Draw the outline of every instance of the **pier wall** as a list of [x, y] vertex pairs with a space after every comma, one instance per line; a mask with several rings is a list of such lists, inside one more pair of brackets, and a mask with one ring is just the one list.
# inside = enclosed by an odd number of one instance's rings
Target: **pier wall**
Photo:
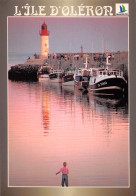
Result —
[[[55, 55], [51, 54], [48, 58], [44, 59], [29, 59], [23, 64], [19, 64], [11, 67], [11, 68], [8, 73], [8, 78], [12, 80], [31, 81], [37, 81], [37, 72], [40, 67], [40, 66], [48, 64], [54, 69], [58, 69], [67, 70], [72, 69], [72, 70], [85, 67], [86, 61], [86, 57], [87, 59], [87, 66], [88, 68], [95, 67], [100, 67], [105, 65], [106, 61], [107, 60], [103, 58], [105, 54], [99, 53], [83, 53], [85, 54], [77, 53], [58, 53]], [[119, 52], [114, 52], [110, 53], [111, 57], [111, 61], [110, 61], [112, 70], [113, 69], [120, 69], [124, 72], [124, 76], [128, 81], [128, 52], [123, 52], [117, 51]]]

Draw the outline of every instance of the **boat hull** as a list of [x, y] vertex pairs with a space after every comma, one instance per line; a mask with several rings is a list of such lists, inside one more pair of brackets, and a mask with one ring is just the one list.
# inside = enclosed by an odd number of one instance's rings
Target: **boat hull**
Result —
[[69, 74], [71, 75], [67, 75], [62, 78], [62, 85], [65, 86], [74, 86], [74, 81], [73, 74]]
[[75, 76], [75, 80], [74, 83], [76, 88], [80, 90], [87, 91], [88, 89], [89, 84], [88, 77], [83, 77], [79, 75], [80, 76]]
[[52, 78], [54, 79], [49, 79], [50, 83], [61, 83], [62, 81], [62, 79], [60, 78]]
[[88, 88], [89, 82], [79, 81], [80, 82], [75, 81], [75, 87], [80, 90], [86, 90], [87, 92]]
[[48, 79], [49, 78], [49, 74], [41, 74], [43, 75], [39, 75], [38, 78], [40, 80]]
[[60, 73], [51, 73], [53, 74], [49, 74], [49, 81], [52, 83], [61, 83], [62, 81], [62, 74]]
[[63, 82], [62, 83], [63, 86], [74, 86], [74, 79], [73, 81]]
[[117, 78], [110, 78], [104, 79], [91, 85], [90, 83], [89, 86], [89, 92], [92, 92], [99, 95], [101, 94], [102, 95], [114, 95], [119, 96], [125, 93], [127, 86], [126, 82], [123, 78], [119, 78], [115, 77]]

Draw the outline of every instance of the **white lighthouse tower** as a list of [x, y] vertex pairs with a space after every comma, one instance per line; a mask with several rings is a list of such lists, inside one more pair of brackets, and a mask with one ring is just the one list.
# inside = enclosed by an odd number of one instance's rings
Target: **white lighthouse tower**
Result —
[[41, 37], [41, 58], [47, 58], [49, 53], [49, 31], [47, 29], [47, 25], [44, 23], [46, 22], [44, 22], [41, 27], [41, 31], [39, 33]]

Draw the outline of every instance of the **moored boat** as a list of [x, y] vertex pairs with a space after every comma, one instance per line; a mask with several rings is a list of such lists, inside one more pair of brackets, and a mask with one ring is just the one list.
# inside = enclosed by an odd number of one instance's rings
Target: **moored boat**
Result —
[[62, 85], [65, 86], [74, 86], [74, 76], [73, 78], [74, 74], [69, 74], [62, 77]]
[[49, 81], [53, 83], [61, 83], [62, 82], [62, 78], [63, 74], [62, 71], [54, 71], [54, 72], [49, 74]]
[[75, 81], [75, 77], [78, 76], [82, 76], [82, 69], [80, 68], [76, 70], [75, 71], [74, 75], [74, 79]]
[[38, 80], [43, 80], [49, 78], [50, 66], [46, 66], [48, 65], [44, 66], [41, 66], [38, 71], [37, 74]]
[[123, 71], [120, 70], [104, 69], [97, 68], [93, 68], [89, 70], [91, 75], [89, 83], [89, 92], [92, 92], [98, 95], [107, 95], [118, 96], [122, 95], [125, 91], [127, 86], [127, 83], [124, 77], [123, 76]]
[[89, 82], [90, 76], [89, 78], [89, 73], [87, 69], [83, 69], [80, 75], [80, 71], [78, 76], [78, 74], [76, 74], [74, 75], [74, 79], [75, 87], [79, 89], [80, 90], [87, 91], [88, 90]]

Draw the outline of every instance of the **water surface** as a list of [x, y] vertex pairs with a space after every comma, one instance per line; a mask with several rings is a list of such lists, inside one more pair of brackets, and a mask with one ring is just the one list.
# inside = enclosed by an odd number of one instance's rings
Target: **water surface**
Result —
[[89, 94], [85, 94], [73, 88], [64, 88], [58, 84], [51, 84], [48, 81], [44, 82], [29, 83], [25, 82], [16, 82], [8, 81], [8, 130], [9, 164], [9, 186], [61, 186], [61, 174], [56, 176], [56, 171], [57, 173], [65, 160], [68, 164], [69, 170], [69, 186], [128, 186], [129, 178], [129, 153], [128, 146], [129, 136], [128, 107], [127, 102], [123, 99], [113, 99], [97, 97]]

